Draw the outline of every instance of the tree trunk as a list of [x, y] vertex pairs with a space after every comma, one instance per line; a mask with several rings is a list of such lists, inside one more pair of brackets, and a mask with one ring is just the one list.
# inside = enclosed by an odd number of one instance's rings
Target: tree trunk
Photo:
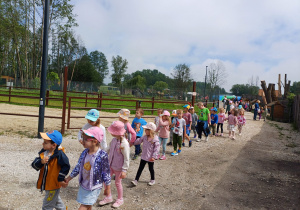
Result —
[[271, 93], [273, 85], [274, 84], [269, 83], [267, 90], [267, 93], [266, 98], [268, 103], [271, 103], [272, 101]]
[[264, 92], [267, 104], [271, 103], [272, 101], [271, 97], [271, 93], [268, 93], [268, 91], [269, 87], [267, 90], [266, 83], [263, 79], [261, 82], [261, 86]]
[[271, 95], [272, 101], [277, 101], [276, 93], [275, 88], [275, 84], [269, 84], [272, 86], [271, 91]]

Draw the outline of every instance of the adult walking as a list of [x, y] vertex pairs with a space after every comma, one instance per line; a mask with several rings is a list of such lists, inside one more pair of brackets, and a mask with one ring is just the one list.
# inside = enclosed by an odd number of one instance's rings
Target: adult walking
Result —
[[228, 102], [227, 99], [227, 96], [225, 94], [223, 101], [223, 107], [225, 110]]
[[254, 111], [254, 118], [253, 118], [255, 121], [258, 113], [260, 100], [257, 100], [255, 104]]

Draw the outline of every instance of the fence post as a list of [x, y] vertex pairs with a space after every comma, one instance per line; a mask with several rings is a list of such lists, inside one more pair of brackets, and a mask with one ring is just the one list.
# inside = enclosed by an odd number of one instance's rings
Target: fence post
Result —
[[49, 98], [49, 90], [47, 90], [46, 93], [46, 106], [48, 106]]
[[154, 110], [153, 112], [154, 106], [154, 97], [152, 97], [152, 111], [151, 112], [153, 116]]
[[86, 93], [86, 96], [85, 107], [87, 107], [87, 103], [88, 93]]
[[207, 107], [207, 100], [206, 98], [205, 103], [206, 109]]
[[67, 83], [68, 75], [67, 77], [68, 73], [68, 67], [65, 67], [64, 72], [64, 77], [63, 96], [63, 100], [62, 115], [62, 124], [61, 133], [64, 134], [65, 130], [65, 124], [66, 108], [67, 92]]
[[99, 108], [103, 107], [102, 106], [102, 102], [103, 94], [101, 91], [100, 95], [100, 99]]
[[98, 94], [97, 107], [99, 107], [100, 102], [99, 97], [100, 99], [100, 94], [98, 92]]
[[11, 101], [11, 86], [9, 86], [9, 104]]
[[136, 109], [140, 108], [139, 107], [139, 101], [137, 99], [136, 104]]

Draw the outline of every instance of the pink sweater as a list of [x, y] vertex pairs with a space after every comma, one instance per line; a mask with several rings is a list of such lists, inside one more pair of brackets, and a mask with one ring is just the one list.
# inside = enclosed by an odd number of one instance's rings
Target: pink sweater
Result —
[[231, 114], [232, 115], [229, 115], [228, 119], [228, 123], [231, 125], [237, 125], [238, 122], [237, 117]]
[[134, 143], [134, 145], [137, 145], [143, 143], [143, 146], [141, 158], [142, 159], [146, 161], [149, 161], [152, 157], [156, 160], [159, 152], [160, 146], [159, 141], [157, 136], [155, 135], [153, 139], [148, 139], [147, 135], [142, 136], [142, 137], [137, 139]]
[[169, 138], [169, 132], [170, 134], [169, 126], [169, 122], [168, 120], [164, 121], [160, 118], [159, 120], [159, 124], [156, 130], [157, 133], [159, 130], [159, 137], [164, 138]]
[[223, 113], [219, 113], [218, 116], [218, 123], [224, 123], [225, 119], [226, 119], [226, 115]]

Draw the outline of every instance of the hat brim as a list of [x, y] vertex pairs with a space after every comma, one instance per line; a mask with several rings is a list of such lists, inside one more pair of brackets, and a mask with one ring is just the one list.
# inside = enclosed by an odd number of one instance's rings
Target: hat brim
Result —
[[129, 120], [128, 116], [124, 116], [123, 114], [118, 113], [119, 117], [120, 117], [125, 120]]
[[85, 118], [94, 122], [97, 121], [98, 118], [94, 117], [93, 117], [86, 115]]
[[45, 140], [53, 140], [50, 138], [49, 137], [46, 133], [40, 132], [41, 137]]

